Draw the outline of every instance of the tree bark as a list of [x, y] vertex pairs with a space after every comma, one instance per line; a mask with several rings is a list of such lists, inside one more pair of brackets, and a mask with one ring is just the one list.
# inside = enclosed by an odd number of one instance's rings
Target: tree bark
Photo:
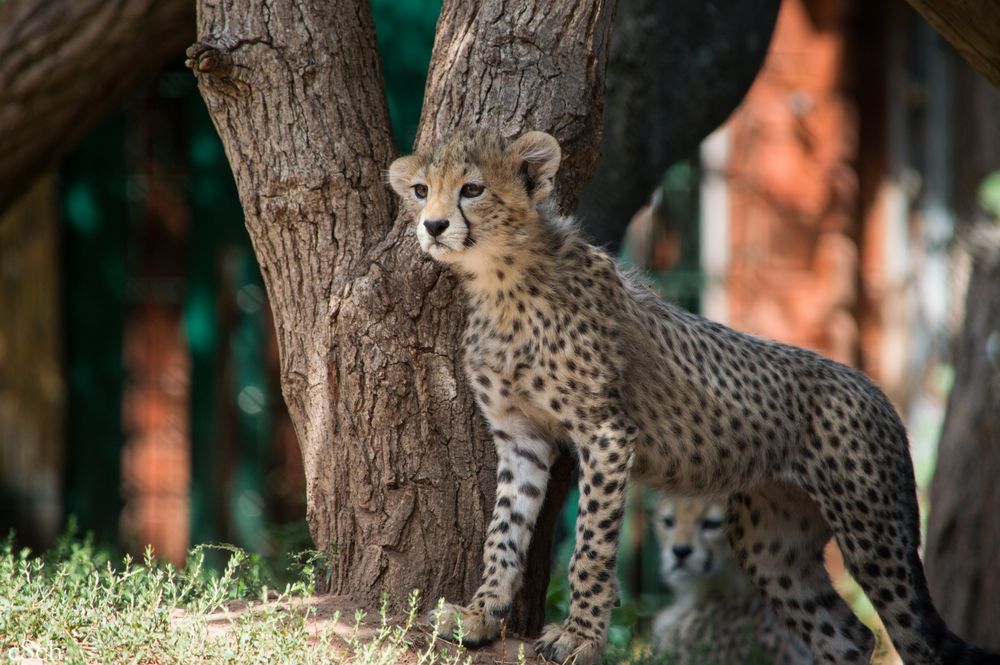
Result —
[[[393, 151], [369, 6], [342, 0], [214, 2], [199, 1], [199, 43], [189, 48], [189, 65], [199, 73], [200, 88], [226, 148], [273, 309], [281, 359], [282, 387], [302, 450], [307, 483], [308, 524], [317, 547], [335, 551], [331, 589], [373, 605], [383, 592], [398, 609], [411, 588], [420, 588], [426, 599], [466, 600], [480, 580], [482, 547], [494, 493], [495, 455], [464, 379], [459, 346], [464, 298], [454, 278], [419, 252], [409, 220], [395, 216], [395, 200], [382, 181]], [[491, 125], [512, 136], [532, 127], [551, 131], [561, 140], [566, 156], [561, 181], [564, 204], [570, 204], [597, 162], [604, 66], [614, 0], [565, 3], [527, 2], [509, 14], [497, 0], [446, 0], [440, 17], [417, 144], [421, 147], [460, 125]], [[544, 593], [535, 591], [518, 627], [523, 630], [539, 624]], [[547, 568], [548, 551], [534, 551], [529, 568]]]
[[129, 91], [163, 66], [172, 57], [179, 57], [194, 32], [194, 5], [188, 0], [9, 0], [0, 3], [0, 212], [16, 200], [39, 174], [59, 161], [93, 125]]

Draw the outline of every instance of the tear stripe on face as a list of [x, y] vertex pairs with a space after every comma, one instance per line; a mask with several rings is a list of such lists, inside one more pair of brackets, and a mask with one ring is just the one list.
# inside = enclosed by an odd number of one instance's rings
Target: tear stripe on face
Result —
[[466, 225], [467, 231], [466, 237], [463, 242], [465, 247], [472, 247], [475, 243], [472, 233], [472, 226], [462, 207], [461, 201], [459, 201], [457, 206]]

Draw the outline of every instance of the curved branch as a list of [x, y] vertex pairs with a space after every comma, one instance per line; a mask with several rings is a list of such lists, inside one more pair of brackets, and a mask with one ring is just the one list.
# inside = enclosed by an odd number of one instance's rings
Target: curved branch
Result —
[[57, 163], [106, 112], [134, 87], [152, 75], [172, 57], [179, 57], [194, 31], [194, 8], [190, 0], [10, 0], [0, 3], [0, 212], [16, 199], [42, 171]]
[[1000, 31], [1000, 5], [993, 0], [907, 0], [952, 46], [966, 61], [996, 87], [1000, 87], [1000, 40], [996, 39]]

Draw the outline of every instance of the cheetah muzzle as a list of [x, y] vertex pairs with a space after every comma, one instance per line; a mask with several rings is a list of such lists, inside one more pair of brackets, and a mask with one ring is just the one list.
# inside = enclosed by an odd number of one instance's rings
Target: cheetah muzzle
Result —
[[494, 132], [458, 132], [423, 151], [394, 161], [388, 178], [413, 220], [421, 249], [459, 274], [470, 304], [463, 344], [466, 374], [494, 437], [498, 456], [496, 501], [483, 553], [484, 579], [468, 605], [448, 608], [438, 628], [450, 635], [460, 620], [467, 642], [493, 640], [521, 582], [526, 555], [559, 441], [569, 441], [578, 454], [580, 495], [575, 547], [569, 570], [571, 601], [567, 620], [544, 629], [536, 648], [549, 659], [586, 665], [599, 661], [617, 591], [614, 572], [627, 480], [632, 467], [644, 482], [673, 494], [729, 496], [726, 519], [728, 538], [743, 569], [782, 619], [808, 643], [818, 664], [868, 663], [874, 640], [832, 588], [822, 564], [822, 547], [832, 532], [849, 566], [881, 617], [907, 664], [1000, 663], [1000, 656], [975, 650], [948, 631], [931, 602], [918, 553], [919, 525], [913, 473], [905, 429], [884, 394], [859, 372], [802, 349], [745, 335], [670, 306], [621, 271], [611, 257], [584, 241], [571, 220], [557, 215], [549, 198], [562, 154], [554, 137], [531, 131], [508, 143]]

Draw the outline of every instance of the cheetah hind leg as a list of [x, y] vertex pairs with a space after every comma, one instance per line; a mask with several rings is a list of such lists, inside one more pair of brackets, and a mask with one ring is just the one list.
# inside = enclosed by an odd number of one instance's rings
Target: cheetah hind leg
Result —
[[856, 617], [845, 602], [835, 591], [823, 563], [823, 550], [832, 533], [829, 526], [808, 494], [795, 486], [772, 483], [757, 488], [751, 492], [732, 495], [729, 506], [729, 539], [743, 568], [788, 628], [799, 635], [814, 655], [815, 662], [833, 665], [868, 664], [874, 647], [874, 636]]
[[[950, 632], [934, 606], [928, 591], [923, 566], [918, 554], [919, 524], [915, 493], [910, 489], [887, 496], [897, 502], [883, 512], [897, 517], [892, 521], [864, 512], [839, 510], [828, 497], [817, 496], [824, 514], [835, 531], [848, 568], [876, 609], [898, 653], [907, 665], [1000, 665], [1000, 654], [975, 648]], [[864, 495], [878, 487], [873, 481], [870, 486], [858, 488], [858, 493]]]

